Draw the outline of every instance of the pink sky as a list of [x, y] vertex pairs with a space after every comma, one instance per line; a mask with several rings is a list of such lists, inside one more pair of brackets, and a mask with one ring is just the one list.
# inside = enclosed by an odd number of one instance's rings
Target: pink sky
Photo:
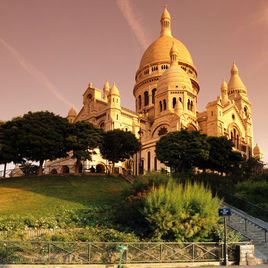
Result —
[[268, 0], [165, 0], [57, 0], [0, 0], [0, 120], [7, 120], [30, 111], [48, 110], [66, 117], [72, 103], [79, 112], [82, 105], [82, 95], [90, 81], [96, 87], [102, 89], [107, 78], [111, 85], [114, 80], [120, 91], [123, 106], [134, 110], [133, 90], [135, 74], [144, 51], [147, 46], [160, 36], [160, 18], [165, 2], [172, 17], [172, 34], [186, 45], [192, 56], [194, 63], [197, 68], [200, 87], [198, 102], [199, 111], [203, 111], [207, 103], [215, 99], [220, 93], [220, 87], [223, 77], [228, 82], [233, 59], [239, 68], [240, 76], [247, 88], [252, 107], [254, 130], [254, 143], [258, 143], [264, 152], [266, 161], [268, 161], [268, 126], [267, 122], [268, 104], [268, 73]]

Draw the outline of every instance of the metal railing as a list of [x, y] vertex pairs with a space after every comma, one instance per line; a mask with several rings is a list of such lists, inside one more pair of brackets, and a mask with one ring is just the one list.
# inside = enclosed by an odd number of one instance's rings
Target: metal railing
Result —
[[[123, 244], [129, 249], [123, 253], [123, 263], [157, 263], [204, 262], [223, 261], [224, 257], [224, 248], [223, 243], [208, 242], [198, 243], [175, 243], [171, 242], [163, 243], [141, 243], [97, 242], [56, 242], [34, 241], [0, 241], [0, 264], [115, 264], [119, 262], [120, 253], [116, 247]], [[230, 261], [238, 261], [239, 255], [238, 246], [250, 244], [249, 242], [228, 243], [228, 253]]]
[[[246, 234], [247, 237], [249, 237], [248, 234], [248, 223], [252, 224], [253, 225], [262, 232], [263, 232], [263, 241], [253, 241], [256, 242], [262, 242], [267, 243], [267, 235], [268, 231], [267, 227], [264, 226], [259, 223], [258, 223], [252, 219], [247, 215], [243, 215], [245, 214], [243, 212], [239, 212], [234, 209], [236, 208], [232, 208], [232, 214], [234, 214], [238, 217], [242, 219], [244, 222], [243, 226], [240, 226], [239, 230], [238, 230], [242, 235]], [[228, 224], [231, 228], [236, 229], [231, 225], [230, 220]], [[227, 206], [231, 207], [228, 205], [227, 205]]]

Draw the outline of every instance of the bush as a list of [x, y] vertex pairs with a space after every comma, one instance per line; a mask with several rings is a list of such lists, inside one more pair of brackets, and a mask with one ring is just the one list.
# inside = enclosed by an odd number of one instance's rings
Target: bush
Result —
[[120, 205], [116, 211], [115, 215], [115, 219], [116, 223], [120, 224], [121, 228], [126, 231], [131, 231], [143, 238], [147, 236], [149, 232], [149, 228], [148, 223], [145, 219], [141, 212], [144, 206], [144, 199], [149, 192], [151, 191], [152, 187], [158, 187], [163, 184], [167, 184], [169, 178], [166, 174], [162, 174], [157, 172], [152, 172], [142, 176], [138, 177], [135, 182], [130, 189], [126, 189], [125, 194], [124, 192], [125, 200]]
[[202, 185], [196, 183], [192, 184], [188, 183], [184, 185], [176, 183], [174, 179], [170, 179], [168, 183], [157, 188], [153, 187], [151, 192], [145, 197], [144, 206], [142, 213], [149, 225], [151, 231], [151, 235], [154, 239], [159, 240], [183, 242], [208, 241], [212, 239], [212, 230], [219, 220], [218, 214], [218, 210], [221, 202], [217, 198], [213, 198], [210, 190]]
[[[212, 231], [214, 236], [214, 237], [213, 241], [217, 242], [224, 242], [224, 225], [222, 224], [218, 224], [214, 226]], [[241, 241], [241, 234], [233, 230], [228, 228], [227, 231], [227, 239], [228, 243], [233, 243]]]

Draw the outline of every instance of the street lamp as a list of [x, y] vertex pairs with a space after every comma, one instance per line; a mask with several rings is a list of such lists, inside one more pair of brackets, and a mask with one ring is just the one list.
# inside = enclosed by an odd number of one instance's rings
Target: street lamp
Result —
[[[141, 146], [139, 154], [140, 154], [139, 159], [139, 174], [143, 174], [143, 169], [141, 155], [142, 146]], [[140, 128], [138, 132], [139, 136], [139, 140], [141, 144], [141, 139], [143, 132], [141, 128]]]

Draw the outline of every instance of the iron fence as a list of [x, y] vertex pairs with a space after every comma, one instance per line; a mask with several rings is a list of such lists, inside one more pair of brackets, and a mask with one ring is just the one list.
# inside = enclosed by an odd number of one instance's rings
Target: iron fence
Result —
[[[175, 243], [171, 242], [165, 243], [141, 243], [97, 242], [56, 242], [34, 241], [0, 241], [0, 263], [3, 264], [115, 264], [119, 262], [120, 253], [117, 249], [118, 246], [124, 244], [129, 249], [123, 253], [123, 263], [168, 263], [191, 262], [202, 262], [223, 261], [224, 257], [224, 248], [223, 243], [206, 242], [200, 243]], [[239, 252], [238, 247], [240, 245], [250, 244], [250, 242], [241, 242], [228, 244], [228, 253], [230, 261], [238, 261]]]

